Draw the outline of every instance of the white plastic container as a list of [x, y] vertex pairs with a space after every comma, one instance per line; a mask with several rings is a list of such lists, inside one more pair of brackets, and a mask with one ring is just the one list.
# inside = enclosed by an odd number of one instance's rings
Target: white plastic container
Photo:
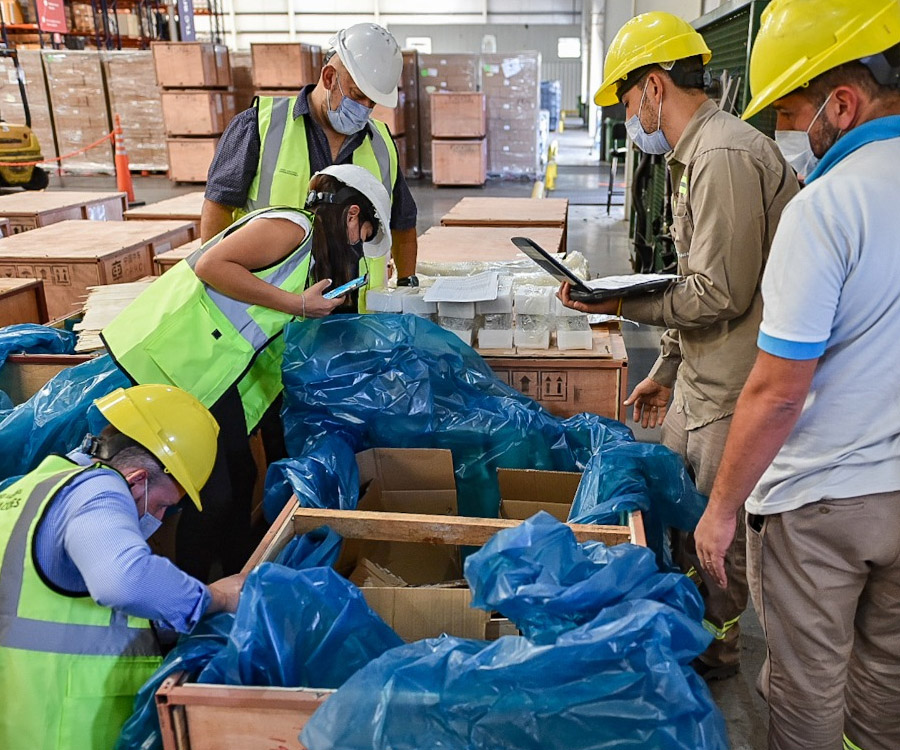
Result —
[[474, 320], [476, 314], [475, 307], [476, 303], [472, 302], [438, 302], [438, 313], [440, 317], [457, 318], [466, 318]]
[[388, 313], [398, 313], [402, 312], [402, 299], [404, 295], [395, 289], [383, 288], [378, 289], [371, 289], [366, 291], [366, 309], [371, 312]]
[[478, 347], [481, 349], [512, 349], [514, 341], [514, 331], [510, 329], [503, 330], [482, 328], [478, 332]]

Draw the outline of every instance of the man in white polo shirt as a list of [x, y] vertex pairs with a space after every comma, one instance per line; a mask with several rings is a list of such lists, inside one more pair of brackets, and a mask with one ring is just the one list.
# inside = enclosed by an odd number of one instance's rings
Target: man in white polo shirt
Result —
[[769, 654], [759, 682], [770, 709], [769, 748], [797, 750], [884, 750], [900, 748], [900, 385], [900, 77], [900, 2], [896, 0], [774, 0], [767, 8], [751, 55], [750, 82], [754, 97], [744, 114], [745, 119], [772, 103], [778, 116], [777, 128], [795, 140], [807, 138], [818, 165], [806, 178], [806, 188], [784, 209], [761, 285], [764, 305], [757, 360], [740, 397], [708, 508], [695, 532], [698, 557], [721, 586], [726, 583], [723, 559], [746, 499], [750, 591], [765, 631]]

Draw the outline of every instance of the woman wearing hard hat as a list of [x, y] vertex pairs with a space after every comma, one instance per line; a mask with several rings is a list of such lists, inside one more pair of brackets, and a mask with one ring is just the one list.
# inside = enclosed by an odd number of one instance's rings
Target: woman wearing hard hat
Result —
[[222, 426], [216, 468], [202, 496], [205, 513], [201, 516], [188, 506], [181, 516], [178, 533], [178, 562], [194, 575], [205, 580], [212, 562], [218, 555], [226, 572], [239, 571], [254, 545], [250, 530], [250, 498], [256, 473], [247, 438], [280, 394], [284, 326], [292, 320], [323, 317], [352, 300], [353, 293], [328, 300], [324, 294], [355, 278], [368, 259], [382, 258], [391, 250], [390, 203], [386, 189], [367, 169], [353, 165], [335, 165], [322, 170], [311, 179], [304, 194], [305, 210], [273, 206], [247, 214], [166, 273], [104, 329], [102, 336], [117, 365], [136, 383], [162, 383], [183, 387], [210, 408]]
[[235, 609], [244, 576], [233, 576], [207, 586], [151, 552], [145, 540], [155, 531], [164, 512], [186, 494], [199, 505], [199, 494], [213, 469], [219, 428], [209, 411], [192, 396], [172, 386], [146, 385], [117, 390], [94, 403], [110, 425], [66, 456], [47, 456], [38, 467], [0, 492], [0, 689], [4, 701], [0, 718], [0, 747], [39, 750], [107, 750], [113, 746], [139, 689], [161, 663], [160, 648], [151, 625], [189, 633], [203, 614]]

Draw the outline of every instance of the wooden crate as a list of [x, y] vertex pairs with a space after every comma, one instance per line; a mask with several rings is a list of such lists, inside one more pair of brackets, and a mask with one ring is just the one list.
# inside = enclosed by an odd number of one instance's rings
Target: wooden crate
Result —
[[567, 224], [568, 200], [552, 198], [546, 199], [487, 197], [464, 197], [441, 218], [441, 226], [559, 227], [565, 229]]
[[88, 286], [133, 281], [152, 274], [154, 255], [190, 241], [197, 236], [193, 224], [175, 221], [135, 222], [102, 222], [70, 220], [0, 239], [0, 277], [41, 279], [44, 283], [50, 319], [63, 317], [80, 308]]
[[176, 264], [196, 251], [201, 245], [201, 241], [199, 238], [186, 244], [157, 255], [154, 260], [154, 275], [161, 275], [170, 269]]
[[172, 90], [161, 93], [163, 118], [166, 134], [170, 136], [199, 136], [220, 135], [235, 115], [235, 94], [226, 91], [208, 90]]
[[4, 237], [8, 236], [12, 233], [10, 221], [4, 218], [0, 220], [0, 237]]
[[0, 278], [0, 328], [15, 324], [26, 323], [45, 324], [49, 319], [46, 300], [42, 280], [36, 279]]
[[486, 182], [487, 166], [487, 153], [486, 140], [436, 140], [432, 141], [432, 181], [434, 185], [456, 186], [454, 185], [469, 186], [482, 185]]
[[430, 103], [431, 111], [431, 137], [436, 138], [483, 138], [486, 134], [486, 98], [484, 93], [440, 92], [431, 97]]
[[[302, 688], [275, 688], [230, 686], [189, 683], [184, 672], [174, 674], [163, 682], [156, 694], [164, 750], [221, 750], [226, 747], [247, 750], [304, 750], [298, 735], [312, 715], [334, 691]], [[519, 525], [522, 521], [355, 511], [335, 511], [299, 508], [295, 498], [283, 510], [243, 570], [247, 573], [262, 562], [273, 560], [284, 546], [296, 536], [326, 523], [343, 537], [448, 544], [483, 545], [492, 535], [503, 529]], [[611, 544], [629, 542], [646, 545], [641, 514], [633, 513], [626, 526], [569, 525], [580, 540], [596, 539]], [[504, 632], [495, 620], [494, 638]]]
[[194, 42], [153, 42], [151, 46], [158, 84], [165, 88], [206, 88], [227, 87], [231, 85], [231, 70], [227, 47], [210, 43]]
[[372, 113], [372, 118], [385, 123], [388, 127], [392, 135], [396, 137], [403, 135], [406, 131], [406, 119], [405, 115], [406, 97], [405, 93], [402, 89], [398, 91], [398, 103], [396, 107], [392, 109], [380, 105], [376, 105]]
[[205, 199], [203, 191], [193, 191], [154, 203], [130, 209], [123, 214], [126, 221], [168, 220], [189, 221], [194, 224], [198, 237], [199, 232], [202, 208]]
[[552, 414], [566, 418], [582, 412], [588, 412], [624, 422], [627, 422], [627, 410], [622, 404], [627, 395], [628, 361], [624, 340], [619, 329], [594, 328], [594, 348], [589, 351], [570, 350], [562, 352], [553, 346], [548, 350], [485, 350], [480, 353], [499, 379], [538, 402]]
[[0, 196], [0, 215], [8, 220], [11, 235], [67, 220], [84, 219], [99, 221], [121, 221], [128, 206], [126, 193], [120, 192], [105, 193], [55, 190], [36, 192], [27, 191]]
[[304, 43], [251, 43], [251, 49], [253, 86], [262, 89], [293, 89], [295, 92], [304, 86], [318, 81], [321, 68], [321, 60], [317, 68], [312, 46]]
[[521, 260], [527, 257], [511, 242], [512, 237], [526, 234], [549, 252], [563, 252], [565, 248], [563, 230], [558, 228], [540, 227], [526, 231], [521, 228], [511, 227], [432, 227], [418, 238], [417, 263], [453, 263], [477, 261], [491, 262]]
[[8, 395], [14, 404], [24, 403], [58, 373], [64, 369], [91, 360], [91, 355], [66, 355], [10, 354], [0, 371], [0, 389]]
[[208, 171], [219, 141], [217, 137], [210, 138], [191, 138], [167, 139], [167, 145], [169, 160], [169, 179], [176, 182], [188, 182], [205, 183]]

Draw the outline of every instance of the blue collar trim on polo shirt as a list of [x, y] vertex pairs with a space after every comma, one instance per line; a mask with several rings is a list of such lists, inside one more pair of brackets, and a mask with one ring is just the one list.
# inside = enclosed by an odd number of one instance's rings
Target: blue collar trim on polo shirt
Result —
[[891, 139], [900, 137], [900, 115], [893, 115], [879, 118], [869, 121], [850, 131], [840, 138], [824, 155], [817, 166], [805, 181], [807, 185], [825, 174], [842, 160], [863, 146], [873, 142]]

